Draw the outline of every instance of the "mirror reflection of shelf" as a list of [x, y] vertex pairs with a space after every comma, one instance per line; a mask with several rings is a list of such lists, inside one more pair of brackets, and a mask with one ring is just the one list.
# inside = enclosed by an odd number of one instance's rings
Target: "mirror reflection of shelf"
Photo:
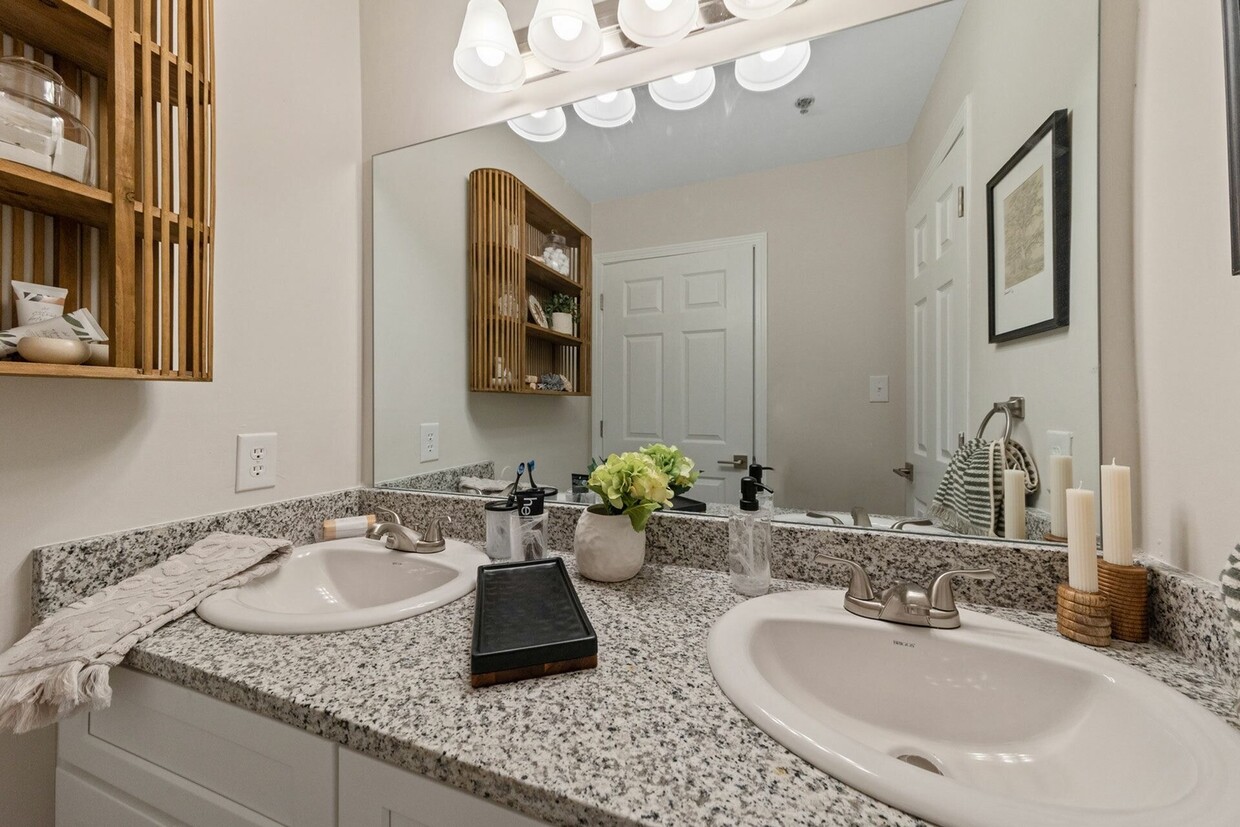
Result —
[[[470, 271], [469, 386], [472, 391], [587, 397], [590, 393], [590, 364], [591, 238], [507, 171], [480, 168], [470, 174]], [[533, 323], [527, 303], [531, 298], [542, 306], [557, 292], [576, 300], [579, 320], [575, 336]], [[568, 274], [560, 273], [542, 260], [543, 247], [552, 231], [564, 237], [568, 250]], [[526, 377], [543, 377], [550, 374], [564, 377], [571, 391], [530, 387]], [[507, 366], [513, 376], [495, 374], [497, 362]]]

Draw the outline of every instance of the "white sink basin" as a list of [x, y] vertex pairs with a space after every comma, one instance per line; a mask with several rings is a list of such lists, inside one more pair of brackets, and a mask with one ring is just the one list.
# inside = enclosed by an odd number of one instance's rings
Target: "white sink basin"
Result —
[[380, 540], [357, 538], [323, 542], [294, 549], [291, 558], [274, 573], [206, 598], [196, 612], [210, 624], [237, 631], [276, 634], [320, 633], [348, 630], [389, 623], [433, 610], [468, 594], [475, 588], [478, 566], [490, 563], [486, 555], [472, 546], [449, 538], [445, 550], [431, 555], [388, 550]]
[[1007, 621], [963, 610], [960, 630], [933, 630], [858, 618], [843, 610], [843, 591], [804, 591], [766, 595], [735, 607], [714, 624], [708, 642], [709, 663], [720, 688], [741, 711], [777, 741], [813, 765], [873, 797], [938, 824], [967, 826], [1122, 825], [1234, 825], [1240, 822], [1240, 733], [1184, 696], [1144, 674], [1079, 645]]

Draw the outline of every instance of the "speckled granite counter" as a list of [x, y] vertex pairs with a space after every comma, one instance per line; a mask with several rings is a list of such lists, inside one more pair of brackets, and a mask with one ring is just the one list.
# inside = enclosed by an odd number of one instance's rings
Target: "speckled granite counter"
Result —
[[[434, 612], [399, 623], [338, 634], [286, 637], [247, 635], [216, 629], [192, 615], [163, 629], [131, 652], [126, 664], [268, 716], [551, 823], [603, 825], [914, 825], [922, 822], [849, 788], [788, 752], [737, 711], [716, 686], [707, 663], [705, 642], [713, 621], [743, 599], [730, 591], [726, 573], [650, 563], [634, 581], [609, 586], [573, 578], [600, 639], [599, 666], [596, 670], [475, 690], [468, 683], [472, 595]], [[1118, 644], [1105, 654], [1137, 666], [1226, 718], [1231, 702], [1228, 685], [1167, 649], [1153, 645]], [[1053, 629], [1052, 616], [1007, 609], [985, 610], [1046, 631]], [[821, 587], [806, 583], [776, 581], [777, 590]]]

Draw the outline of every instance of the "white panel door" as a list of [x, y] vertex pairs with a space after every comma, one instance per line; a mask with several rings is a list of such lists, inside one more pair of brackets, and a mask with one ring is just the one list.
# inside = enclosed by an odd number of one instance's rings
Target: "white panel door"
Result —
[[[601, 268], [602, 318], [601, 332], [603, 417], [602, 440], [604, 454], [636, 450], [655, 441], [675, 445], [695, 461], [703, 474], [689, 496], [711, 503], [735, 503], [754, 448], [754, 294], [755, 246], [751, 241], [693, 251], [612, 261]], [[744, 461], [732, 466], [733, 457], [744, 455]]]
[[967, 166], [966, 141], [962, 130], [941, 162], [913, 195], [906, 218], [908, 253], [906, 288], [906, 337], [908, 344], [908, 403], [906, 457], [913, 467], [914, 476], [907, 496], [907, 514], [924, 515], [963, 433], [967, 427], [967, 247], [964, 192]]

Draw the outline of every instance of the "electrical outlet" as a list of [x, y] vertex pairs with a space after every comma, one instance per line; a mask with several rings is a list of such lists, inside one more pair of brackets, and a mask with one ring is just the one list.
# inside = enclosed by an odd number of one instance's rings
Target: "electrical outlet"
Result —
[[439, 423], [423, 423], [420, 427], [420, 462], [439, 460]]
[[239, 434], [237, 438], [236, 482], [235, 491], [240, 492], [274, 487], [276, 483], [277, 461], [277, 433], [260, 433], [256, 434]]
[[870, 384], [870, 390], [869, 401], [872, 403], [885, 403], [889, 402], [889, 376], [885, 375], [870, 376], [869, 380]]
[[1050, 455], [1061, 455], [1068, 456], [1072, 455], [1073, 432], [1051, 430], [1047, 432], [1047, 438], [1048, 450]]

